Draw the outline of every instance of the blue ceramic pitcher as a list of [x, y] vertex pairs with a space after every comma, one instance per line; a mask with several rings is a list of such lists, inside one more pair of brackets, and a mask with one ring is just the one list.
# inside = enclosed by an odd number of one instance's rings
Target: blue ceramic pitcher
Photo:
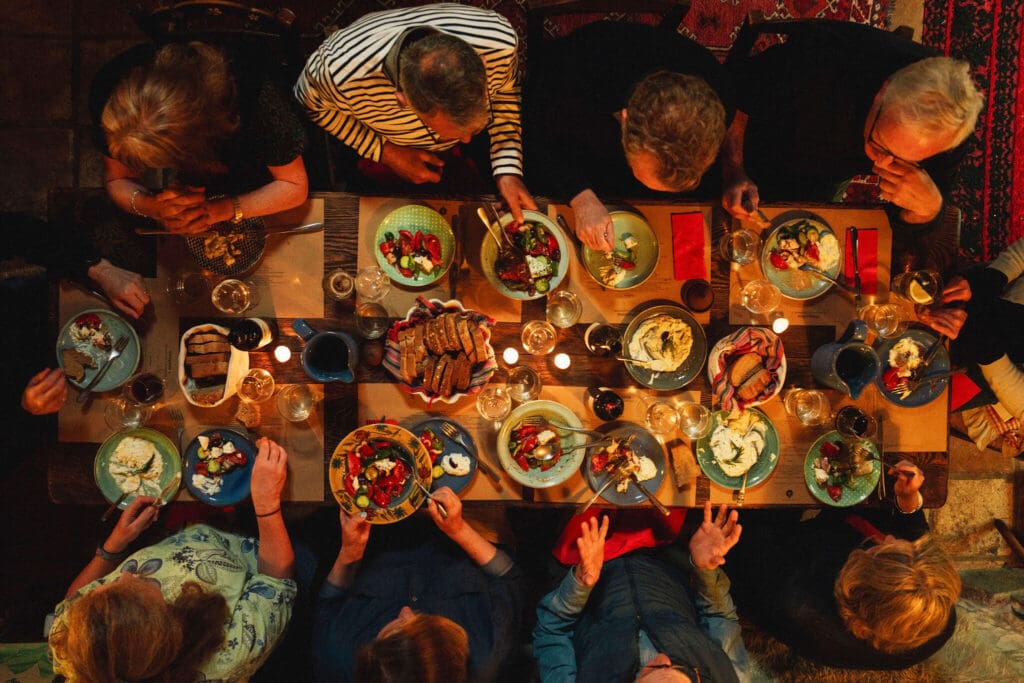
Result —
[[880, 371], [880, 361], [875, 350], [864, 342], [867, 336], [868, 326], [863, 320], [853, 320], [844, 333], [837, 341], [821, 346], [813, 353], [811, 361], [811, 370], [815, 379], [819, 384], [839, 390], [854, 399], [858, 398], [865, 387], [874, 382]]
[[353, 381], [354, 377], [353, 371], [357, 365], [358, 355], [358, 346], [349, 334], [339, 331], [318, 331], [312, 327], [303, 319], [295, 319], [292, 324], [292, 329], [305, 340], [306, 344], [301, 356], [301, 363], [305, 371], [313, 380], [323, 383], [337, 381], [348, 383]]

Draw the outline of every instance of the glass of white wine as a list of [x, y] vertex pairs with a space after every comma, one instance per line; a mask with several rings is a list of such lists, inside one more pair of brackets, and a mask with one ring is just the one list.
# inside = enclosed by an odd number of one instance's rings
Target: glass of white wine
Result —
[[232, 278], [228, 278], [217, 284], [211, 292], [211, 301], [217, 310], [228, 315], [235, 315], [240, 314], [256, 306], [260, 300], [254, 283]]
[[662, 435], [668, 434], [676, 430], [680, 424], [680, 414], [675, 404], [667, 399], [639, 394], [639, 399], [644, 405], [644, 420], [647, 427], [652, 433]]
[[766, 280], [758, 280], [749, 281], [741, 290], [741, 303], [751, 313], [755, 315], [765, 315], [775, 310], [781, 304], [781, 292], [777, 286]]
[[272, 396], [275, 388], [275, 381], [270, 372], [262, 368], [251, 368], [240, 380], [237, 387], [237, 394], [242, 401], [248, 403], [257, 403], [265, 401]]
[[488, 384], [478, 393], [476, 405], [479, 414], [485, 419], [498, 424], [511, 412], [512, 399], [506, 387], [498, 384]]
[[784, 406], [787, 413], [796, 417], [804, 426], [811, 426], [827, 424], [831, 419], [832, 415], [830, 402], [827, 396], [821, 391], [814, 389], [793, 388], [788, 391], [784, 399]]
[[538, 355], [545, 355], [551, 352], [555, 346], [557, 335], [555, 327], [549, 322], [545, 320], [531, 320], [524, 325], [521, 334], [521, 340], [524, 350], [531, 354]]
[[909, 319], [903, 306], [896, 303], [888, 303], [884, 304], [871, 304], [861, 309], [859, 315], [878, 336], [884, 339], [889, 339], [901, 336], [909, 328]]
[[278, 394], [277, 405], [279, 411], [286, 420], [293, 422], [299, 422], [307, 420], [312, 413], [315, 403], [315, 399], [312, 392], [306, 384], [298, 384], [286, 387]]
[[542, 382], [538, 373], [532, 368], [528, 366], [517, 366], [509, 372], [507, 388], [513, 400], [523, 403], [536, 399], [542, 388]]
[[679, 419], [679, 427], [690, 439], [698, 439], [706, 435], [710, 430], [712, 422], [712, 413], [707, 407], [695, 402], [686, 401], [679, 404], [677, 408]]
[[582, 314], [582, 304], [578, 296], [568, 289], [562, 289], [548, 295], [547, 299], [546, 312], [547, 319], [553, 324], [561, 328], [570, 328], [578, 322]]

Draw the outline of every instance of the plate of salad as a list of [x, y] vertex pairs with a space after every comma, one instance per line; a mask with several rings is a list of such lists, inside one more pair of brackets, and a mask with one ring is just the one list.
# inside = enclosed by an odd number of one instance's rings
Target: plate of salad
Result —
[[[577, 415], [568, 408], [556, 402], [545, 400], [535, 400], [520, 405], [509, 414], [498, 433], [497, 446], [500, 462], [513, 479], [521, 484], [534, 488], [547, 488], [563, 482], [578, 470], [584, 457], [584, 448], [566, 451], [574, 445], [586, 443], [586, 434], [560, 431], [554, 427], [559, 425], [577, 428], [583, 428]], [[552, 459], [543, 461], [532, 457], [542, 445], [552, 449], [555, 455]], [[533, 426], [524, 424], [525, 417], [540, 416], [549, 424], [545, 426]]]
[[251, 473], [258, 447], [246, 435], [228, 428], [213, 428], [201, 431], [187, 446], [184, 456], [185, 468], [184, 483], [196, 499], [209, 505], [220, 507], [236, 504], [250, 495]]
[[[663, 447], [647, 429], [635, 423], [624, 421], [614, 421], [602, 425], [596, 430], [614, 440], [608, 446], [590, 449], [582, 471], [586, 481], [595, 492], [601, 490], [614, 470], [620, 467], [635, 474], [652, 495], [660, 488], [665, 476], [665, 457]], [[601, 497], [610, 504], [621, 506], [636, 505], [648, 500], [630, 477], [604, 489]]]
[[396, 425], [381, 423], [364, 426], [349, 433], [335, 448], [328, 470], [329, 484], [339, 504], [351, 515], [365, 513], [367, 521], [373, 524], [386, 524], [399, 521], [407, 517], [420, 507], [426, 499], [424, 492], [416, 483], [416, 478], [429, 490], [432, 479], [432, 463], [426, 448], [413, 432]]
[[511, 214], [505, 214], [500, 217], [500, 227], [511, 239], [513, 246], [499, 250], [495, 241], [486, 235], [481, 244], [481, 263], [484, 274], [498, 292], [512, 299], [527, 300], [540, 298], [556, 288], [564, 278], [568, 270], [569, 243], [558, 226], [545, 215], [534, 210], [524, 210], [524, 222], [515, 224]]
[[824, 504], [837, 507], [853, 506], [867, 498], [878, 483], [881, 472], [881, 456], [876, 445], [868, 439], [848, 440], [839, 432], [834, 430], [819, 437], [810, 448], [805, 460], [804, 471], [806, 485], [814, 497]]
[[610, 212], [614, 233], [614, 249], [610, 253], [584, 246], [582, 252], [582, 259], [588, 273], [600, 285], [614, 289], [630, 289], [639, 285], [646, 281], [654, 271], [659, 259], [659, 245], [653, 230], [648, 222], [641, 216], [633, 212], [621, 211]]
[[[476, 445], [468, 431], [457, 422], [440, 417], [432, 417], [417, 424], [412, 430], [419, 438], [428, 451], [433, 466], [431, 491], [446, 486], [457, 494], [467, 487], [473, 478], [477, 469]], [[463, 440], [474, 448], [469, 449], [445, 435], [442, 430], [442, 423], [451, 424], [460, 434]]]
[[762, 269], [767, 279], [779, 287], [782, 294], [790, 299], [807, 300], [820, 296], [832, 287], [831, 282], [799, 268], [807, 264], [834, 279], [841, 277], [842, 248], [831, 227], [819, 216], [808, 211], [793, 210], [777, 215], [772, 222], [774, 227], [765, 241], [761, 257]]
[[442, 215], [429, 207], [421, 205], [407, 205], [390, 212], [379, 225], [374, 236], [374, 254], [379, 265], [392, 280], [399, 284], [414, 287], [424, 287], [437, 281], [445, 274], [454, 257], [454, 236], [450, 225]]

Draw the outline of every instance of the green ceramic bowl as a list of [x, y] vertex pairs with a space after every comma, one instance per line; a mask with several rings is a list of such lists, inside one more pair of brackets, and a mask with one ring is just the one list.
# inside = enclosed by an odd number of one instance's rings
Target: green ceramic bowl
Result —
[[[554, 466], [547, 470], [533, 468], [524, 471], [512, 458], [508, 445], [512, 429], [518, 426], [525, 417], [536, 415], [540, 415], [553, 424], [577, 428], [582, 428], [582, 424], [576, 414], [561, 404], [547, 400], [535, 400], [520, 405], [507, 416], [497, 436], [497, 448], [501, 464], [513, 479], [521, 484], [534, 488], [547, 488], [561, 483], [572, 476], [579, 468], [585, 455], [583, 447], [562, 456]], [[558, 432], [563, 448], [585, 443], [588, 437], [584, 434], [568, 432]]]
[[[139, 495], [157, 496], [181, 471], [181, 459], [177, 448], [169, 438], [160, 432], [147, 428], [139, 428], [112, 434], [100, 447], [94, 461], [94, 478], [98, 487], [108, 502], [114, 503], [124, 491], [121, 486], [126, 481], [126, 477], [111, 472], [114, 453], [122, 442], [129, 437], [137, 438], [152, 443], [163, 467], [160, 476], [145, 480], [138, 493], [131, 493], [120, 503], [119, 508], [124, 509]], [[119, 470], [115, 463], [112, 469]], [[129, 492], [135, 486], [132, 482]]]
[[[442, 215], [429, 207], [421, 205], [407, 205], [390, 212], [380, 224], [375, 233], [373, 250], [378, 264], [391, 280], [399, 284], [412, 287], [424, 287], [432, 284], [444, 276], [452, 262], [454, 255], [454, 236], [450, 225]], [[385, 234], [390, 232], [397, 237], [400, 230], [406, 230], [415, 235], [417, 231], [436, 236], [440, 242], [441, 250], [441, 264], [437, 266], [428, 274], [420, 272], [414, 277], [404, 276], [395, 265], [390, 264], [380, 249]]]
[[92, 391], [98, 393], [109, 391], [120, 387], [134, 374], [140, 359], [140, 343], [136, 331], [125, 319], [110, 310], [102, 309], [89, 309], [73, 316], [65, 322], [58, 336], [56, 344], [56, 353], [58, 365], [64, 371], [64, 364], [62, 350], [66, 348], [75, 348], [92, 358], [95, 367], [85, 369], [84, 377], [79, 382], [68, 377], [68, 382], [79, 389], [88, 385], [103, 366], [110, 353], [94, 345], [89, 341], [76, 339], [73, 333], [75, 321], [88, 314], [97, 315], [109, 336], [112, 347], [120, 336], [127, 336], [129, 340], [124, 350], [111, 364], [109, 369]]
[[770, 259], [771, 251], [778, 246], [780, 231], [803, 221], [807, 221], [818, 230], [821, 242], [831, 242], [838, 251], [836, 262], [830, 267], [821, 269], [835, 280], [841, 276], [843, 255], [842, 248], [831, 227], [818, 215], [807, 211], [793, 210], [778, 215], [772, 222], [773, 227], [768, 237], [764, 241], [761, 257], [761, 266], [766, 278], [778, 287], [783, 296], [791, 299], [802, 300], [813, 299], [827, 292], [833, 285], [829, 282], [808, 272], [792, 267], [781, 270], [772, 265]]
[[[716, 460], [710, 444], [714, 431], [729, 415], [729, 411], [719, 410], [714, 413], [711, 432], [697, 441], [695, 445], [695, 452], [698, 464], [706, 476], [718, 485], [731, 490], [739, 490], [743, 483], [743, 476], [735, 477], [725, 474]], [[757, 461], [747, 473], [747, 488], [754, 486], [766, 479], [777, 466], [779, 455], [779, 442], [777, 433], [770, 419], [762, 412], [756, 409], [746, 408], [760, 418], [766, 425], [765, 446], [761, 451]]]
[[[514, 290], [507, 287], [495, 273], [495, 264], [498, 254], [498, 249], [494, 239], [485, 233], [482, 240], [480, 256], [483, 273], [492, 286], [501, 294], [511, 299], [524, 300], [538, 299], [557, 289], [567, 273], [569, 264], [570, 244], [560, 228], [544, 214], [537, 211], [527, 209], [523, 211], [524, 220], [539, 223], [554, 235], [559, 245], [559, 260], [550, 279], [548, 288], [545, 292], [535, 291], [532, 295], [527, 291]], [[507, 225], [514, 219], [509, 212], [501, 216], [499, 224], [503, 227]]]

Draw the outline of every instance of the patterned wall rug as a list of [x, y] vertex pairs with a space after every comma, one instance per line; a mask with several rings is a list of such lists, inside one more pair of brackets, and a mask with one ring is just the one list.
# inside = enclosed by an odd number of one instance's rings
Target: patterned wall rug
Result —
[[1024, 16], [1020, 0], [924, 0], [923, 42], [951, 56], [967, 60], [974, 66], [973, 75], [987, 101], [975, 133], [976, 145], [962, 164], [952, 199], [965, 212], [960, 244], [966, 255], [985, 260], [991, 259], [1004, 247], [1024, 235]]

